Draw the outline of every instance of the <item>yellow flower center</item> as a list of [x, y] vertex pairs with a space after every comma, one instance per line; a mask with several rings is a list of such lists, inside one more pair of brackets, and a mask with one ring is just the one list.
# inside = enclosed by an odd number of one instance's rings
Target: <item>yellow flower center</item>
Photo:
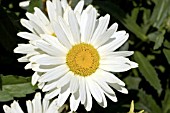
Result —
[[81, 44], [74, 45], [69, 51], [66, 58], [66, 62], [71, 71], [78, 75], [83, 76], [88, 76], [95, 72], [99, 65], [99, 62], [100, 58], [98, 52], [92, 45], [83, 43], [79, 43]]
[[57, 37], [55, 33], [50, 34], [55, 37]]

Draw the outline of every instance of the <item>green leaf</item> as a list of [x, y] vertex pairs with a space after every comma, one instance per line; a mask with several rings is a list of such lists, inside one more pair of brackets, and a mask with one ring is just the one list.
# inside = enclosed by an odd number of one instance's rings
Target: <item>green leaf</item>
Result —
[[138, 93], [139, 101], [139, 102], [135, 104], [136, 108], [138, 109], [142, 109], [146, 112], [151, 113], [162, 113], [160, 108], [152, 97], [151, 95], [146, 94], [143, 90], [139, 90], [139, 95]]
[[160, 27], [164, 21], [167, 17], [169, 12], [170, 12], [170, 6], [169, 8], [170, 0], [158, 0], [157, 4], [155, 6], [152, 14], [150, 19], [150, 23], [153, 23], [153, 26], [159, 29], [160, 29]]
[[165, 47], [170, 49], [170, 42], [167, 40], [165, 40], [163, 44], [164, 46]]
[[33, 13], [34, 11], [34, 7], [39, 7], [37, 8], [43, 9], [43, 0], [30, 0], [30, 3], [28, 8], [28, 12]]
[[156, 90], [157, 90], [158, 94], [159, 94], [159, 96], [162, 91], [161, 84], [156, 71], [149, 61], [148, 60], [141, 52], [137, 51], [138, 52], [135, 52], [134, 56], [135, 60], [139, 65], [139, 70], [147, 81], [149, 82], [152, 87]]
[[124, 79], [124, 80], [127, 85], [128, 89], [133, 89], [138, 90], [139, 88], [139, 84], [141, 80], [141, 79], [142, 78], [129, 76]]
[[25, 97], [27, 93], [28, 94], [35, 92], [36, 87], [32, 86], [30, 81], [31, 81], [30, 77], [24, 77], [18, 76], [8, 75], [6, 76], [1, 76], [2, 82], [2, 90], [0, 92], [0, 101], [6, 101], [13, 100], [14, 97]]
[[153, 49], [157, 49], [162, 46], [163, 40], [164, 42], [164, 38], [165, 30], [164, 32], [157, 36], [156, 39], [155, 44], [153, 48]]
[[154, 49], [157, 49], [162, 46], [162, 44], [164, 40], [164, 38], [165, 30], [161, 31], [157, 31], [149, 34], [148, 37], [151, 41], [155, 42]]
[[162, 102], [162, 109], [163, 113], [168, 113], [169, 110], [170, 112], [170, 89], [166, 89], [165, 93], [166, 91], [164, 99]]
[[170, 64], [170, 50], [168, 49], [163, 49], [163, 52], [169, 64]]
[[[135, 19], [134, 12], [132, 12], [133, 16], [132, 17], [126, 14], [125, 13], [125, 12], [116, 5], [111, 2], [105, 1], [94, 1], [94, 4], [98, 5], [101, 8], [112, 15], [115, 18], [119, 21], [128, 29], [133, 33], [140, 39], [143, 41], [146, 41], [147, 39], [147, 38], [141, 27], [138, 25], [134, 19]], [[136, 14], [136, 11], [135, 12]]]

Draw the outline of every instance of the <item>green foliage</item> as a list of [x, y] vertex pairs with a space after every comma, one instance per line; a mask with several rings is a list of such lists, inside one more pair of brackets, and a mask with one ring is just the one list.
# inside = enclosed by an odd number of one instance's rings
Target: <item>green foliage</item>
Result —
[[136, 108], [140, 109], [144, 109], [145, 112], [152, 113], [161, 113], [161, 109], [160, 108], [155, 101], [151, 95], [149, 95], [142, 90], [139, 90], [139, 94], [138, 95], [140, 99], [140, 103], [139, 101], [136, 105]]
[[147, 58], [144, 57], [141, 52], [137, 51], [136, 51], [134, 55], [135, 61], [138, 62], [139, 66], [139, 70], [147, 81], [149, 82], [151, 86], [155, 88], [155, 91], [156, 89], [159, 95], [160, 95], [162, 91], [162, 90], [161, 86], [160, 81], [156, 72], [154, 68], [147, 59]]
[[30, 80], [31, 82], [30, 77], [24, 77], [18, 76], [8, 75], [6, 76], [1, 76], [1, 87], [2, 87], [0, 91], [0, 100], [1, 102], [6, 101], [13, 100], [14, 97], [25, 97], [27, 93], [28, 94], [33, 93], [35, 90], [37, 88], [32, 86]]
[[124, 81], [126, 82], [128, 89], [131, 89], [138, 90], [139, 86], [140, 81], [141, 83], [141, 79], [142, 78], [129, 76], [125, 78]]
[[170, 50], [168, 49], [163, 49], [163, 52], [169, 64], [170, 64]]
[[162, 106], [163, 104], [162, 110], [163, 112], [161, 113], [170, 113], [170, 90], [168, 89], [166, 89], [166, 93], [163, 101], [162, 102]]

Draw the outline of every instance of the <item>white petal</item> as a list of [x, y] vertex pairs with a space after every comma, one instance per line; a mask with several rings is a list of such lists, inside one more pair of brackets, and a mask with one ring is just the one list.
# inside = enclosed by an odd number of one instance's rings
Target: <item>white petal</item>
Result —
[[49, 82], [44, 86], [42, 90], [45, 92], [53, 89], [58, 87], [62, 87], [70, 82], [70, 81], [72, 77], [73, 76], [75, 76], [71, 74], [74, 74], [69, 71], [68, 73], [67, 73], [58, 80], [55, 80], [51, 82]]
[[39, 8], [35, 7], [34, 9], [36, 14], [44, 25], [46, 25], [46, 26], [50, 23], [46, 16], [44, 14]]
[[[50, 103], [49, 100], [45, 98], [43, 99], [43, 102], [42, 102], [43, 113], [46, 112], [49, 106], [49, 103]], [[52, 105], [50, 104], [50, 105]]]
[[108, 30], [101, 35], [97, 38], [96, 42], [93, 43], [95, 44], [93, 44], [95, 47], [96, 48], [100, 47], [102, 45], [109, 40], [112, 35], [115, 31], [111, 29], [112, 30]]
[[99, 68], [107, 71], [116, 72], [123, 72], [127, 71], [131, 69], [131, 66], [128, 64], [118, 64], [112, 65], [108, 64], [106, 65], [100, 65], [100, 67]]
[[[91, 77], [103, 90], [108, 93], [114, 93], [112, 89], [110, 87], [106, 82], [107, 81], [102, 80], [106, 78], [99, 77], [97, 77], [102, 75], [99, 73], [98, 72], [100, 71], [97, 72]], [[94, 75], [95, 75], [95, 76], [94, 77]], [[104, 76], [105, 76], [105, 75], [104, 74]]]
[[[113, 23], [109, 28], [108, 30], [112, 29], [113, 30], [116, 32], [118, 28], [118, 24], [117, 23]], [[113, 33], [113, 35], [114, 35], [114, 34]], [[112, 36], [112, 38], [113, 38], [113, 37]]]
[[61, 113], [59, 111], [59, 107], [57, 105], [58, 99], [54, 99], [56, 100], [53, 100], [48, 108], [44, 113]]
[[78, 22], [74, 13], [71, 9], [68, 14], [69, 16], [68, 15], [68, 20], [70, 27], [70, 29], [73, 35], [75, 43], [80, 43], [80, 33], [79, 28], [80, 30], [78, 23]]
[[66, 9], [68, 5], [67, 0], [61, 0], [61, 4], [65, 12], [65, 8]]
[[73, 75], [74, 77], [74, 73], [70, 71], [67, 73], [57, 81], [56, 87], [62, 87], [70, 82], [70, 81], [72, 77]]
[[117, 83], [123, 86], [125, 86], [125, 83], [118, 78], [113, 74], [109, 72], [99, 69], [97, 70], [100, 75], [99, 74], [98, 79], [100, 76], [100, 80], [101, 78], [104, 82], [111, 83]]
[[33, 31], [33, 33], [39, 35], [37, 34], [41, 34], [45, 33], [42, 28], [41, 26], [37, 25], [38, 24], [33, 21], [31, 20], [30, 19], [29, 23], [32, 27]]
[[[27, 11], [26, 15], [29, 19], [30, 20], [35, 23], [40, 27], [41, 27], [41, 28], [45, 33], [52, 34], [53, 32], [52, 28], [51, 28], [50, 24], [43, 23], [46, 22], [41, 20], [43, 18], [40, 17], [39, 19], [39, 12], [36, 12], [39, 10], [36, 10], [34, 14], [28, 13]], [[37, 9], [36, 7], [35, 9]]]
[[41, 89], [44, 87], [45, 83], [43, 82], [39, 83], [41, 82], [38, 83], [38, 88]]
[[49, 65], [58, 64], [56, 65], [64, 64], [66, 62], [64, 57], [54, 57], [46, 55], [46, 56], [40, 58], [35, 61], [37, 63], [41, 65]]
[[123, 31], [118, 31], [113, 34], [111, 38], [119, 38], [125, 35], [126, 33], [126, 31], [122, 30]]
[[84, 42], [89, 43], [89, 42], [91, 39], [92, 35], [94, 31], [96, 20], [97, 12], [95, 8], [94, 8], [90, 5], [85, 9], [87, 10], [83, 11], [81, 18], [81, 25], [80, 23], [81, 29], [80, 28], [81, 32], [81, 41]]
[[57, 21], [56, 24], [55, 22], [53, 28], [54, 26], [54, 30], [56, 34], [58, 39], [61, 43], [62, 44], [69, 49], [72, 47], [64, 32], [62, 28], [61, 27]]
[[24, 113], [21, 108], [17, 101], [14, 100], [12, 104], [11, 105], [11, 111], [15, 113]]
[[80, 102], [80, 98], [76, 99], [73, 93], [70, 98], [70, 107], [71, 111], [76, 111], [78, 107]]
[[51, 22], [57, 20], [56, 10], [55, 9], [54, 5], [51, 1], [47, 0], [46, 4], [47, 8], [48, 15]]
[[105, 95], [114, 102], [117, 102], [117, 98], [115, 94], [110, 94], [105, 92]]
[[46, 82], [59, 78], [69, 71], [68, 67], [65, 65], [62, 65], [58, 66], [51, 71], [48, 72], [42, 75], [38, 81], [41, 82]]
[[90, 77], [87, 77], [86, 80], [87, 83], [90, 91], [92, 95], [98, 103], [101, 103], [102, 101], [102, 94], [100, 93], [102, 93], [99, 88], [100, 88], [97, 83], [96, 84], [93, 80], [92, 81]]
[[18, 44], [18, 47], [14, 49], [14, 52], [17, 53], [25, 54], [35, 52], [36, 47], [30, 44]]
[[60, 106], [61, 107], [65, 102], [69, 96], [70, 94], [70, 89], [68, 88], [67, 90], [62, 93], [59, 94], [58, 99], [58, 106]]
[[71, 6], [68, 5], [65, 10], [63, 16], [62, 16], [65, 21], [66, 24], [69, 25], [68, 22], [68, 13], [71, 9], [72, 10]]
[[57, 105], [57, 99], [56, 99], [52, 101], [48, 107], [49, 108], [45, 111], [43, 112], [46, 113], [56, 113], [54, 112], [58, 113], [58, 109], [59, 109]]
[[57, 89], [51, 90], [50, 92], [46, 93], [45, 97], [43, 98], [50, 99], [51, 99], [55, 97], [60, 93], [61, 89], [59, 88]]
[[62, 10], [61, 1], [60, 0], [56, 0], [56, 3], [53, 2], [53, 4], [57, 5], [56, 6], [55, 8], [57, 9], [55, 10], [57, 15], [58, 16], [62, 16]]
[[41, 65], [32, 63], [31, 66], [33, 71], [42, 72], [48, 72], [53, 70], [56, 66], [54, 65]]
[[25, 27], [32, 32], [35, 33], [32, 26], [31, 26], [29, 21], [25, 19], [21, 19], [20, 22], [22, 25], [23, 26]]
[[81, 102], [81, 104], [85, 104], [86, 98], [86, 89], [85, 78], [80, 76], [79, 79], [79, 91]]
[[28, 0], [26, 1], [19, 2], [19, 6], [23, 8], [25, 8], [29, 6], [30, 1]]
[[100, 63], [101, 65], [110, 64], [111, 65], [112, 64], [114, 65], [121, 64], [119, 65], [123, 64], [128, 63], [131, 61], [127, 58], [123, 57], [119, 56], [121, 57], [115, 57], [111, 56], [107, 55], [109, 56], [103, 57], [101, 58]]
[[33, 113], [33, 108], [32, 103], [29, 99], [27, 102], [26, 100], [26, 104], [28, 113]]
[[114, 83], [110, 83], [109, 85], [116, 89], [118, 91], [125, 94], [128, 94], [128, 90], [124, 87], [118, 84]]
[[43, 51], [49, 54], [49, 55], [56, 56], [65, 56], [65, 53], [64, 53], [57, 48], [45, 42], [46, 41], [39, 40], [38, 42], [37, 40], [36, 46], [38, 47]]
[[31, 81], [32, 85], [35, 85], [40, 77], [40, 75], [38, 75], [38, 72], [35, 72], [32, 76], [32, 80]]
[[24, 68], [25, 70], [30, 69], [32, 69], [32, 63], [30, 63], [26, 64], [26, 66]]
[[67, 38], [72, 45], [74, 45], [75, 44], [73, 36], [70, 29], [69, 28], [69, 27], [62, 17], [59, 16], [58, 19], [60, 25], [62, 29], [67, 37]]
[[40, 54], [32, 56], [29, 60], [31, 63], [34, 63], [39, 59], [48, 55], [45, 54]]
[[5, 113], [11, 113], [11, 108], [9, 106], [5, 105], [3, 105], [3, 109]]
[[101, 34], [103, 34], [106, 30], [108, 26], [110, 18], [110, 15], [106, 14], [104, 17], [100, 17], [99, 19], [99, 23], [96, 29], [95, 30], [95, 31], [92, 37], [91, 42], [92, 44], [96, 42]]
[[17, 59], [19, 63], [20, 62], [29, 62], [29, 61], [27, 56], [23, 56], [23, 57]]
[[86, 91], [87, 97], [86, 101], [84, 105], [86, 110], [89, 111], [91, 110], [92, 106], [92, 98], [89, 88], [87, 81], [85, 82], [86, 84]]
[[101, 57], [102, 58], [106, 56], [113, 56], [111, 57], [120, 56], [125, 57], [130, 56], [135, 53], [132, 51], [116, 51], [114, 52], [104, 52], [100, 53], [102, 52], [99, 53]]
[[104, 108], [108, 107], [107, 106], [107, 101], [105, 96], [103, 92], [102, 93], [102, 102], [101, 103], [97, 103]]
[[98, 51], [103, 52], [110, 51], [114, 51], [127, 41], [127, 40], [129, 36], [129, 34], [125, 34], [125, 35], [115, 38], [115, 40], [113, 40], [113, 41], [98, 48]]
[[34, 99], [35, 100], [31, 103], [33, 103], [34, 113], [42, 113], [42, 109], [41, 100], [41, 94], [40, 93], [36, 93]]
[[25, 39], [32, 40], [37, 40], [41, 38], [36, 35], [32, 33], [24, 32], [19, 32], [17, 35]]
[[50, 44], [57, 48], [61, 51], [66, 54], [68, 53], [68, 49], [61, 44], [58, 39], [58, 38], [55, 37], [50, 35], [44, 34], [39, 36], [43, 37], [42, 38]]
[[84, 6], [84, 0], [80, 0], [77, 4], [75, 8], [74, 9], [74, 13], [78, 12], [80, 15], [82, 11]]
[[79, 83], [78, 76], [77, 75], [73, 75], [70, 82], [70, 91], [71, 93], [75, 93], [78, 89], [79, 87]]

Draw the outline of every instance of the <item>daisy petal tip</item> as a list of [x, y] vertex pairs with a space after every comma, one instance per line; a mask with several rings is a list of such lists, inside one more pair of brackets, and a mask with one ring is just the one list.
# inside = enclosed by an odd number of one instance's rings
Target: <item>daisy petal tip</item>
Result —
[[133, 68], [137, 68], [139, 66], [138, 63], [132, 62], [130, 64], [132, 69]]
[[122, 91], [121, 92], [125, 94], [128, 94], [128, 90], [126, 88], [122, 88]]

